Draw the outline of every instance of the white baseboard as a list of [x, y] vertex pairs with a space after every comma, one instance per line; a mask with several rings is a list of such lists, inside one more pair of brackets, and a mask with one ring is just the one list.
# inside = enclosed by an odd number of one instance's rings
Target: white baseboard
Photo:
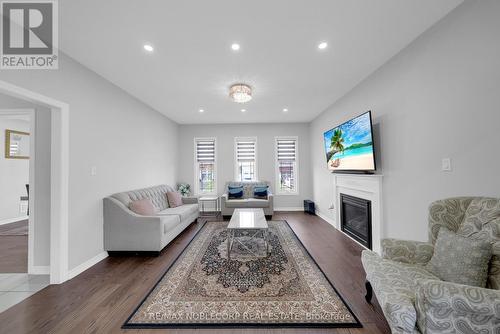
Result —
[[276, 207], [275, 206], [274, 211], [302, 211], [305, 209], [302, 207]]
[[30, 217], [26, 216], [20, 216], [22, 217], [8, 218], [10, 219], [0, 220], [0, 225], [8, 224], [10, 223], [14, 223], [19, 221], [28, 219]]
[[31, 266], [31, 268], [29, 268], [28, 273], [34, 275], [49, 275], [50, 273], [50, 266]]
[[337, 228], [337, 226], [335, 220], [333, 218], [329, 217], [325, 214], [322, 212], [318, 210], [316, 210], [316, 215], [318, 216], [327, 222], [334, 227]]
[[104, 251], [97, 255], [81, 264], [74, 268], [68, 271], [68, 280], [73, 278], [93, 266], [107, 257], [108, 257], [108, 253]]

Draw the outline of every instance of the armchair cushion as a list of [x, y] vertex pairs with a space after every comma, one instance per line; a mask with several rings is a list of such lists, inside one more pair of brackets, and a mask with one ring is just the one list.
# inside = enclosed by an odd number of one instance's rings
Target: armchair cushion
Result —
[[381, 240], [382, 254], [383, 258], [403, 263], [414, 264], [426, 264], [431, 258], [434, 251], [434, 247], [432, 244], [425, 242], [402, 240], [389, 238]]
[[443, 280], [472, 286], [485, 287], [488, 273], [488, 267], [492, 252], [491, 243], [489, 239], [473, 239], [461, 237], [445, 228], [441, 228], [434, 249], [434, 254], [425, 268]]
[[471, 333], [492, 334], [500, 332], [500, 291], [475, 287], [436, 280], [424, 280], [418, 282], [418, 286], [416, 296], [417, 320], [419, 329], [423, 334], [444, 333]]

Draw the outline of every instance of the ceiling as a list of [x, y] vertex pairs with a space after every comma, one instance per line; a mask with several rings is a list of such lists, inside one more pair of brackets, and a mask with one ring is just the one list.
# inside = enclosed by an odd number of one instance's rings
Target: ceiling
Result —
[[[59, 2], [60, 46], [62, 51], [158, 111], [180, 124], [211, 123], [299, 122], [309, 122], [459, 4], [462, 0], [279, 0], [229, 1], [223, 0], [203, 1], [183, 0], [176, 1], [154, 0], [133, 1], [113, 0], [65, 0]], [[228, 87], [237, 82], [246, 83], [253, 87], [253, 100], [243, 105], [237, 104], [228, 98]], [[152, 53], [146, 52], [142, 46], [148, 43], [155, 47]], [[233, 42], [241, 44], [241, 49], [237, 52], [230, 50]], [[328, 47], [323, 50], [316, 48], [321, 41], [327, 41]]]

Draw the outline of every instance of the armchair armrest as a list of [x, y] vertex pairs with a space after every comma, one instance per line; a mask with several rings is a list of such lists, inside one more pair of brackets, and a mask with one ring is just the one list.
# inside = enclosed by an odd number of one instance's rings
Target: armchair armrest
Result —
[[418, 282], [416, 295], [417, 323], [420, 329], [423, 334], [440, 333], [461, 333], [465, 332], [476, 333], [498, 333], [500, 330], [500, 291], [489, 289], [470, 286], [435, 280], [424, 280]]
[[431, 258], [434, 251], [434, 247], [432, 244], [424, 242], [401, 240], [388, 238], [381, 241], [382, 255], [383, 258], [399, 262], [411, 264], [426, 264]]

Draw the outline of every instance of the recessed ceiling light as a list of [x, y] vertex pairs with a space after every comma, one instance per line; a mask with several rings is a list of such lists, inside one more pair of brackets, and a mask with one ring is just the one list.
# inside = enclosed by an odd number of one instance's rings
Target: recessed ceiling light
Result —
[[288, 109], [287, 108], [283, 108], [283, 112], [288, 112]]
[[238, 43], [234, 43], [231, 45], [231, 49], [234, 51], [238, 51], [240, 49], [240, 45]]
[[149, 44], [145, 44], [143, 47], [146, 51], [151, 52], [155, 51], [154, 50], [153, 46]]
[[204, 109], [199, 109], [199, 112], [202, 113], [204, 112]]
[[242, 113], [246, 112], [246, 109], [241, 109], [241, 112], [244, 112]]
[[327, 48], [328, 44], [327, 42], [322, 42], [318, 44], [318, 49], [322, 50]]

